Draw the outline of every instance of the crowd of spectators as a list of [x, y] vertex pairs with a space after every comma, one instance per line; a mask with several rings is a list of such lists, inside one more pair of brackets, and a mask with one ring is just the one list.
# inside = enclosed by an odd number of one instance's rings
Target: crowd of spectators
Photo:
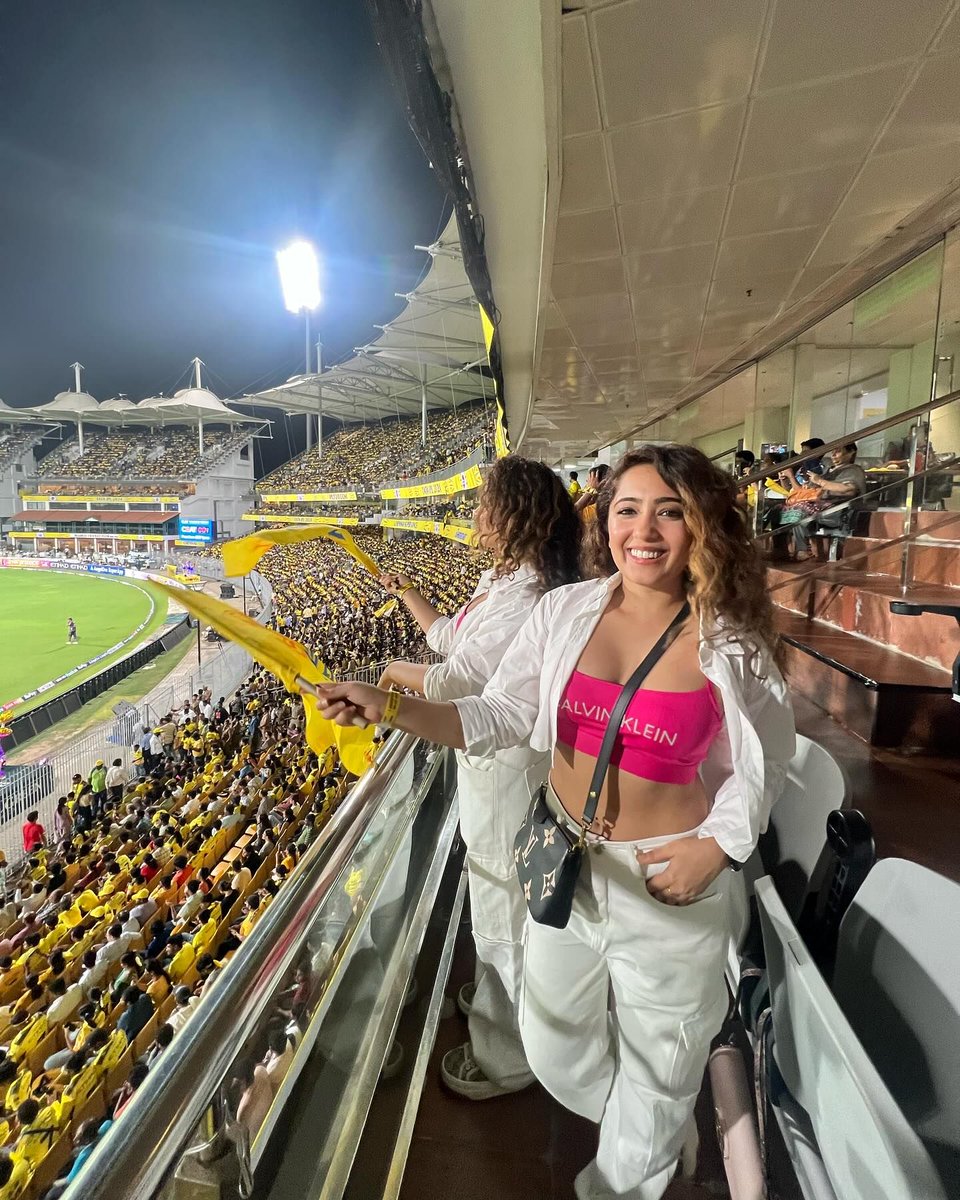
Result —
[[40, 442], [42, 431], [37, 428], [25, 427], [18, 427], [11, 430], [0, 430], [0, 472], [19, 459], [34, 445]]
[[270, 502], [258, 504], [254, 510], [259, 518], [267, 520], [274, 516], [315, 516], [338, 517], [357, 517], [361, 520], [380, 514], [381, 508], [379, 501], [362, 506], [350, 504], [334, 504], [319, 502]]
[[477, 493], [473, 492], [449, 497], [419, 499], [406, 502], [393, 516], [432, 520], [441, 523], [452, 522], [471, 523], [473, 519]]
[[154, 430], [141, 428], [106, 432], [85, 431], [83, 454], [76, 436], [66, 440], [41, 460], [38, 471], [41, 478], [98, 480], [102, 478], [133, 480], [142, 478], [159, 479], [176, 479], [192, 477], [205, 470], [225, 452], [247, 440], [250, 433], [224, 428], [210, 428], [204, 430], [204, 454], [200, 454], [197, 427], [168, 427]]
[[461, 461], [477, 451], [492, 445], [493, 407], [480, 404], [428, 416], [428, 446], [421, 445], [421, 426], [419, 418], [403, 418], [374, 425], [347, 426], [325, 439], [321, 459], [314, 448], [284, 464], [260, 481], [257, 487], [267, 492], [285, 491], [310, 492], [377, 488], [386, 482], [426, 475]]
[[[77, 1174], [94, 1147], [189, 1020], [202, 993], [256, 925], [349, 786], [332, 749], [319, 762], [302, 740], [302, 705], [259, 670], [231, 702], [202, 693], [189, 698], [154, 729], [143, 727], [131, 778], [121, 762], [92, 764], [86, 779], [77, 774], [69, 795], [61, 798], [49, 830], [32, 811], [23, 826], [25, 859], [17, 882], [4, 861], [0, 867], [0, 1196], [56, 1197]], [[296, 1041], [313, 982], [309, 964], [299, 964], [254, 1057], [275, 1092]], [[255, 1115], [249, 1103], [240, 1115], [250, 1126]]]
[[[381, 617], [374, 614], [390, 599], [375, 579], [336, 545], [323, 539], [289, 547], [274, 547], [257, 566], [273, 587], [276, 627], [302, 643], [334, 673], [344, 675], [393, 658], [416, 659], [428, 649], [420, 628], [402, 605]], [[455, 542], [432, 538], [408, 537], [387, 540], [378, 532], [351, 531], [359, 546], [372, 556], [384, 572], [402, 572], [414, 578], [422, 594], [441, 611], [453, 613], [470, 598], [484, 563], [483, 556]]]

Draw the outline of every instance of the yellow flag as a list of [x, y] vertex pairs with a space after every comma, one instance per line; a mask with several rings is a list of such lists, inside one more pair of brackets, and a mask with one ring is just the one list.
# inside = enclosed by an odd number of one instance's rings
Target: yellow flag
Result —
[[381, 574], [380, 569], [376, 562], [358, 546], [352, 536], [341, 528], [322, 524], [263, 530], [225, 543], [222, 552], [225, 575], [230, 577], [248, 574], [274, 545], [288, 545], [323, 538], [338, 543], [375, 578]]
[[377, 563], [364, 551], [357, 544], [351, 534], [341, 527], [319, 525], [320, 535], [340, 545], [344, 549], [372, 575], [376, 578], [382, 573]]
[[262, 530], [239, 539], [230, 540], [224, 544], [222, 552], [225, 575], [229, 577], [248, 574], [259, 562], [268, 551], [276, 545], [286, 545], [311, 540], [322, 535], [315, 526], [299, 526], [280, 529]]
[[289, 692], [301, 694], [304, 699], [307, 745], [319, 757], [335, 743], [347, 770], [356, 775], [362, 774], [371, 759], [374, 729], [342, 728], [323, 718], [317, 710], [309, 686], [329, 681], [330, 677], [322, 664], [315, 663], [301, 644], [265, 627], [232, 606], [201, 593], [185, 593], [157, 581], [157, 586], [190, 612], [248, 651], [255, 660], [279, 678]]

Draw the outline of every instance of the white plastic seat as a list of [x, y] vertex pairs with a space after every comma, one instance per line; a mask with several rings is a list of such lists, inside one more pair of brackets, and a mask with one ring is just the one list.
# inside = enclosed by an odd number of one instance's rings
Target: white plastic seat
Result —
[[790, 1094], [807, 1115], [834, 1194], [844, 1200], [947, 1200], [932, 1160], [878, 1073], [811, 957], [769, 876], [756, 883], [771, 999], [774, 1043], [773, 1054]]
[[762, 835], [757, 852], [748, 865], [748, 879], [754, 880], [764, 874], [772, 876], [788, 912], [796, 920], [814, 881], [826, 847], [826, 821], [830, 812], [843, 806], [846, 796], [846, 784], [841, 768], [822, 746], [801, 735], [797, 735], [797, 750], [789, 764], [783, 790], [773, 806], [767, 831]]
[[960, 885], [910, 861], [888, 858], [875, 864], [842, 920], [833, 985], [834, 995], [870, 1058], [910, 1123], [915, 1127], [944, 1180], [960, 1180], [960, 949], [956, 938], [960, 923]]

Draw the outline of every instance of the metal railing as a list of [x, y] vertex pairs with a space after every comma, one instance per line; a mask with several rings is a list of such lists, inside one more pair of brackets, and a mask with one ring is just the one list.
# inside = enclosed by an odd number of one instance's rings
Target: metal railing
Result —
[[296, 962], [305, 948], [315, 915], [363, 838], [403, 761], [412, 752], [416, 739], [397, 730], [382, 748], [374, 765], [346, 797], [226, 969], [204, 993], [196, 1012], [156, 1063], [113, 1129], [97, 1146], [81, 1176], [65, 1191], [63, 1200], [115, 1200], [119, 1197], [152, 1198], [177, 1163], [229, 1072], [241, 1046], [269, 1013], [276, 983]]

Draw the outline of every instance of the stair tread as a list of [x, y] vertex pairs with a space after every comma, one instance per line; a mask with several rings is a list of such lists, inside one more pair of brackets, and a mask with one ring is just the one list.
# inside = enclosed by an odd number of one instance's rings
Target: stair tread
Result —
[[[810, 581], [851, 587], [887, 596], [893, 600], [906, 600], [913, 603], [960, 604], [960, 588], [942, 584], [920, 582], [911, 584], [904, 590], [898, 581], [889, 575], [877, 574], [846, 568], [841, 564], [819, 564], [819, 569]], [[781, 577], [773, 582], [786, 582], [787, 576], [798, 576], [810, 572], [810, 563], [783, 563], [768, 568], [768, 575]]]
[[778, 631], [787, 642], [873, 687], [918, 689], [949, 692], [952, 688], [951, 673], [946, 669], [920, 661], [893, 648], [876, 643], [827, 623], [777, 608], [776, 619]]

